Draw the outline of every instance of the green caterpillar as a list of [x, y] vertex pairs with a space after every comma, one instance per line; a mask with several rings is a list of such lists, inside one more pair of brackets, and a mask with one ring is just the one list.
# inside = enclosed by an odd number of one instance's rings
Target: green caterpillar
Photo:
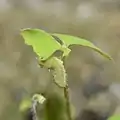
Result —
[[66, 80], [67, 75], [62, 61], [60, 59], [56, 58], [54, 58], [53, 69], [52, 73], [53, 72], [52, 74], [54, 78], [54, 82], [61, 87], [65, 87], [67, 83], [67, 78]]
[[60, 87], [66, 87], [67, 83], [67, 75], [64, 67], [63, 62], [62, 60], [57, 58], [58, 57], [51, 57], [50, 59], [44, 62], [39, 61], [39, 64], [51, 70], [49, 71], [53, 73], [52, 74], [54, 78], [54, 82]]

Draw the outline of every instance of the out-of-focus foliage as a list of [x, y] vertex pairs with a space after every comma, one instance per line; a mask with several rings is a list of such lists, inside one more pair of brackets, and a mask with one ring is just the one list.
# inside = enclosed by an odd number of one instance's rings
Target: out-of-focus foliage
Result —
[[118, 115], [116, 115], [111, 117], [107, 120], [119, 120], [120, 118], [120, 116]]
[[59, 96], [58, 92], [57, 94], [54, 93], [53, 95], [52, 93], [50, 97], [47, 97], [47, 98], [45, 102], [45, 103], [44, 107], [45, 105], [44, 110], [44, 120], [54, 120], [52, 119], [59, 120], [67, 120], [66, 114], [64, 113], [66, 113], [65, 100], [63, 97]]
[[19, 108], [20, 112], [24, 112], [25, 111], [29, 108], [31, 107], [32, 103], [32, 102], [31, 98], [24, 98], [21, 102], [19, 106]]
[[[51, 83], [49, 74], [46, 69], [40, 69], [35, 58], [35, 54], [33, 53], [31, 48], [25, 45], [22, 39], [19, 34], [21, 28], [41, 28], [51, 33], [62, 33], [69, 34], [83, 38], [88, 39], [104, 51], [110, 54], [115, 61], [115, 65], [107, 61], [97, 54], [91, 51], [86, 48], [80, 47], [73, 47], [72, 46], [73, 50], [70, 55], [65, 64], [67, 70], [70, 88], [71, 96], [71, 100], [75, 107], [77, 116], [84, 108], [91, 109], [99, 113], [104, 116], [112, 114], [120, 105], [119, 85], [120, 79], [120, 63], [119, 65], [120, 57], [120, 13], [119, 0], [54, 0], [0, 0], [0, 119], [9, 120], [22, 120], [18, 108], [19, 104], [24, 97], [28, 95], [32, 95], [33, 93], [38, 92], [48, 91], [48, 93], [53, 90], [53, 85], [49, 87]], [[116, 113], [120, 114], [120, 110]]]

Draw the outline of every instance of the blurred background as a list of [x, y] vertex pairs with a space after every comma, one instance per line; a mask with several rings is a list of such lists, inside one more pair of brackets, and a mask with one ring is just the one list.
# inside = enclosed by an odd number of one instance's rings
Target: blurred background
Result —
[[[23, 40], [20, 34], [20, 29], [25, 28], [39, 28], [45, 30], [49, 32], [53, 32], [64, 33], [74, 35], [83, 38], [87, 39], [92, 42], [104, 51], [111, 55], [114, 60], [114, 63], [107, 60], [92, 50], [84, 47], [80, 47], [76, 46], [72, 47], [72, 51], [65, 64], [66, 70], [67, 70], [70, 89], [71, 100], [73, 104], [75, 112], [74, 117], [81, 117], [85, 109], [94, 111], [100, 115], [104, 118], [112, 114], [120, 114], [120, 72], [120, 30], [120, 0], [0, 0], [0, 119], [7, 120], [22, 120], [20, 116], [19, 108], [19, 104], [21, 100], [26, 96], [28, 96], [36, 92], [42, 92], [50, 90], [50, 75], [46, 69], [39, 68], [37, 64], [36, 56], [31, 47], [25, 45]], [[81, 120], [81, 118], [77, 119]]]

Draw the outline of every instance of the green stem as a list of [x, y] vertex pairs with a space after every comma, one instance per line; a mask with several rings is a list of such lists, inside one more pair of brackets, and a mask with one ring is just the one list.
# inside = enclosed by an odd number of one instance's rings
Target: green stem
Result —
[[[66, 86], [64, 88], [64, 96], [66, 100], [66, 111], [68, 119], [68, 120], [72, 120], [72, 115], [71, 111], [70, 100], [69, 92], [69, 88], [67, 76], [66, 74]], [[65, 58], [64, 56], [63, 61], [63, 65], [65, 62], [66, 56]], [[64, 69], [65, 69], [65, 68], [64, 67]]]
[[65, 88], [64, 86], [64, 96], [66, 100], [66, 109], [68, 120], [72, 120], [71, 112], [70, 103], [69, 92], [69, 88], [67, 84]]

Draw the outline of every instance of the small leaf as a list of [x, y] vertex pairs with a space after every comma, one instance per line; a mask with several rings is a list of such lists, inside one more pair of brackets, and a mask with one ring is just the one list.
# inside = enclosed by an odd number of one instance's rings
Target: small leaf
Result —
[[67, 47], [69, 47], [71, 45], [79, 45], [91, 48], [93, 49], [105, 57], [111, 60], [112, 60], [112, 58], [100, 49], [97, 47], [92, 43], [86, 40], [81, 38], [68, 35], [62, 34], [55, 34], [57, 33], [53, 34], [53, 35], [58, 37], [59, 39], [63, 40]]
[[37, 101], [39, 104], [43, 104], [43, 103], [46, 99], [43, 95], [39, 94], [36, 94], [33, 96], [33, 100]]
[[109, 118], [107, 119], [110, 120], [120, 120], [120, 115], [114, 115]]
[[35, 53], [39, 56], [41, 60], [45, 60], [49, 58], [55, 51], [60, 49], [61, 47], [61, 46], [51, 35], [44, 31], [39, 29], [25, 29], [21, 31], [21, 34], [24, 39], [26, 44], [29, 45], [31, 45], [32, 46]]

